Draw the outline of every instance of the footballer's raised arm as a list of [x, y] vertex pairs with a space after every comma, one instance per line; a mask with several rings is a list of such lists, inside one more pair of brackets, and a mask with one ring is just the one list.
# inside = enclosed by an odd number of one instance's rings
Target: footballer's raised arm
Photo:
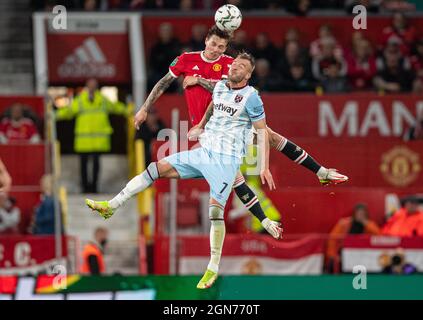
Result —
[[136, 128], [139, 129], [139, 127], [147, 118], [148, 112], [152, 106], [157, 100], [167, 89], [173, 81], [181, 75], [183, 75], [186, 66], [185, 63], [185, 54], [181, 54], [181, 55], [175, 58], [170, 64], [168, 73], [156, 83], [146, 100], [140, 109], [136, 114], [134, 123]]
[[176, 78], [172, 76], [170, 72], [169, 72], [157, 82], [148, 96], [142, 107], [143, 108], [148, 112], [151, 107], [157, 100], [167, 89], [170, 85]]
[[138, 130], [140, 126], [147, 118], [148, 112], [152, 106], [157, 100], [167, 89], [170, 85], [176, 78], [169, 72], [165, 76], [158, 81], [148, 96], [146, 100], [134, 117], [134, 125]]

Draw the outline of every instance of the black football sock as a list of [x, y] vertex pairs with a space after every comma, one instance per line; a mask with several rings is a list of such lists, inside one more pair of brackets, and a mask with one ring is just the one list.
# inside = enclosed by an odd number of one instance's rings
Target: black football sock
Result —
[[316, 174], [322, 166], [318, 163], [304, 150], [291, 141], [283, 137], [279, 143], [276, 147], [276, 149], [286, 155], [290, 159], [296, 163], [301, 165], [308, 169]]
[[241, 201], [252, 214], [262, 222], [266, 217], [265, 213], [264, 213], [256, 195], [247, 185], [243, 177], [236, 180], [233, 187], [238, 197]]

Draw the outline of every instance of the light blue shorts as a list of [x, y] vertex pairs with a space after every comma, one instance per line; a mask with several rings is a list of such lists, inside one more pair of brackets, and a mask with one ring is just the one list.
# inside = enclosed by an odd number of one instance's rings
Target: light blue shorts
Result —
[[224, 206], [230, 194], [237, 173], [239, 169], [241, 160], [235, 157], [210, 151], [201, 147], [196, 149], [173, 154], [162, 159], [166, 161], [174, 167], [178, 173], [181, 179], [198, 178], [205, 178], [210, 186], [210, 196]]

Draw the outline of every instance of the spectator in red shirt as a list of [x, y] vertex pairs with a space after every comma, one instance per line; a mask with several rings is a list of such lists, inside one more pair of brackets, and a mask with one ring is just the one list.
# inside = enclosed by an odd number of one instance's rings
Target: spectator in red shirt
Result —
[[41, 140], [37, 130], [37, 127], [31, 119], [24, 117], [23, 106], [18, 103], [12, 104], [10, 118], [8, 117], [4, 118], [0, 123], [0, 143], [6, 144], [7, 143], [25, 142], [34, 143], [39, 143]]
[[414, 27], [409, 25], [407, 20], [403, 13], [397, 12], [393, 14], [391, 26], [388, 26], [383, 29], [382, 40], [382, 44], [383, 48], [386, 47], [387, 43], [394, 38], [400, 42], [400, 48], [403, 55], [408, 55], [412, 46], [416, 40], [416, 31]]
[[423, 212], [419, 206], [419, 198], [415, 196], [411, 196], [403, 200], [403, 207], [398, 210], [387, 222], [383, 227], [382, 234], [387, 235], [403, 237], [423, 236]]
[[365, 39], [361, 39], [353, 43], [353, 48], [352, 53], [347, 59], [348, 68], [347, 75], [349, 79], [352, 89], [357, 90], [367, 90], [372, 88], [372, 84], [373, 78], [377, 72], [376, 61], [375, 57], [373, 55], [372, 49], [369, 41]]

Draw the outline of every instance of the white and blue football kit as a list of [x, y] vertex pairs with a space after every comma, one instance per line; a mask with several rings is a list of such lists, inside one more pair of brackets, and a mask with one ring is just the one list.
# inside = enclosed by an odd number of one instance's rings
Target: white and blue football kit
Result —
[[231, 191], [237, 173], [248, 144], [253, 122], [265, 119], [265, 114], [262, 101], [254, 87], [248, 86], [238, 89], [229, 89], [227, 79], [217, 83], [213, 92], [213, 114], [205, 127], [205, 131], [199, 136], [201, 147], [193, 150], [173, 154], [163, 159], [169, 163], [175, 168], [179, 175], [183, 179], [205, 177], [210, 187], [210, 195], [224, 207]]

